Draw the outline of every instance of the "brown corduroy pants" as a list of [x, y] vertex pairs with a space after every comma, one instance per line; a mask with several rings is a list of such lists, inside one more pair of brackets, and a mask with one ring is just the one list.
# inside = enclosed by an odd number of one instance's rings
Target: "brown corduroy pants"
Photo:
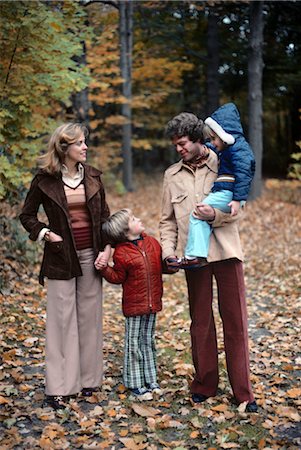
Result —
[[213, 292], [213, 276], [217, 283], [219, 312], [223, 323], [224, 343], [228, 375], [234, 396], [239, 403], [246, 401], [250, 402], [254, 400], [250, 379], [247, 319], [247, 314], [243, 268], [242, 264], [237, 258], [214, 263], [197, 270], [186, 271], [189, 299], [191, 322], [190, 328], [192, 349], [192, 356], [195, 369], [195, 376], [191, 386], [191, 392], [205, 395], [209, 397], [216, 395], [219, 380], [218, 367], [218, 350], [216, 334], [216, 330], [212, 308]]
[[102, 334], [102, 286], [101, 277], [95, 272], [93, 250], [87, 249], [77, 251], [83, 274], [82, 276], [68, 280], [48, 280], [47, 299], [46, 342], [46, 395], [71, 395], [80, 392], [83, 387], [97, 387], [101, 384], [103, 375]]

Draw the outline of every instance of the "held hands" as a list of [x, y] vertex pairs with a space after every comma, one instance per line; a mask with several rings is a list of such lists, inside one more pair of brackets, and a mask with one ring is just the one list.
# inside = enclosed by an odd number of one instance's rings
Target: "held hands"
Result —
[[111, 253], [111, 246], [109, 245], [107, 245], [102, 253], [100, 251], [94, 263], [94, 265], [97, 270], [101, 270], [107, 267], [108, 263]]
[[238, 201], [232, 200], [229, 204], [228, 202], [228, 206], [230, 206], [231, 210], [231, 216], [236, 216], [238, 213], [240, 206], [240, 202]]
[[175, 273], [179, 271], [178, 265], [176, 262], [178, 259], [178, 257], [174, 255], [173, 255], [164, 259], [164, 273], [168, 273], [171, 274]]

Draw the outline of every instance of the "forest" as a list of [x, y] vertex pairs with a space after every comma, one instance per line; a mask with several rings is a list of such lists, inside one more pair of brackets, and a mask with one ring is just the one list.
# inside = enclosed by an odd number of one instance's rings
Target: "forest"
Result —
[[[36, 157], [44, 150], [45, 139], [57, 125], [67, 120], [78, 120], [87, 124], [90, 130], [90, 159], [124, 184], [126, 189], [132, 189], [131, 170], [162, 170], [176, 159], [164, 135], [164, 129], [168, 120], [181, 111], [193, 112], [202, 118], [207, 117], [218, 105], [231, 101], [237, 104], [241, 114], [245, 132], [251, 143], [256, 139], [254, 153], [259, 151], [257, 159], [258, 175], [286, 178], [289, 173], [296, 174], [299, 159], [300, 123], [300, 51], [299, 2], [179, 1], [140, 1], [124, 2], [83, 0], [79, 1], [1, 1], [1, 128], [0, 133], [1, 157], [1, 198], [21, 198], [36, 165]], [[251, 14], [255, 20], [253, 27], [257, 32], [259, 19], [262, 27], [253, 52], [259, 60], [257, 68], [250, 68]], [[250, 113], [248, 103], [256, 94], [260, 109]], [[253, 120], [260, 121], [260, 128], [254, 130]], [[261, 76], [253, 76], [256, 71], [262, 72]], [[255, 70], [252, 76], [248, 75], [251, 70]]]
[[[299, 341], [301, 296], [300, 262], [301, 244], [301, 32], [300, 21], [301, 5], [300, 1], [214, 0], [0, 0], [0, 84], [0, 234], [0, 346], [0, 450], [47, 449], [133, 449], [217, 450], [231, 448], [247, 450], [298, 450], [301, 445], [300, 387], [301, 357]], [[250, 201], [239, 227], [245, 255], [244, 263], [249, 317], [251, 379], [259, 409], [259, 414], [247, 415], [243, 407], [232, 405], [222, 337], [223, 333], [216, 301], [214, 305], [219, 343], [220, 384], [219, 395], [200, 405], [193, 404], [188, 393], [194, 370], [190, 350], [190, 319], [184, 273], [164, 276], [163, 311], [158, 315], [157, 338], [159, 378], [164, 395], [146, 404], [132, 402], [122, 382], [123, 320], [121, 309], [121, 288], [104, 282], [104, 344], [105, 376], [102, 388], [87, 400], [76, 399], [66, 409], [59, 412], [43, 407], [46, 304], [46, 291], [38, 282], [38, 273], [43, 251], [42, 246], [30, 241], [19, 220], [19, 215], [37, 165], [38, 157], [45, 152], [49, 135], [64, 122], [80, 122], [88, 126], [88, 163], [101, 170], [111, 212], [129, 206], [143, 221], [149, 234], [159, 239], [158, 225], [160, 220], [163, 172], [180, 158], [164, 132], [167, 122], [182, 111], [192, 112], [203, 120], [221, 105], [233, 101], [240, 111], [244, 132], [254, 152], [257, 168]]]

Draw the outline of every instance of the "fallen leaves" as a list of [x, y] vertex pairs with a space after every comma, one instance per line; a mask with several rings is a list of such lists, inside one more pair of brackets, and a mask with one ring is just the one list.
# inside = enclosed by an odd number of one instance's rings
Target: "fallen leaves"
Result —
[[[121, 311], [121, 287], [104, 283], [104, 351], [106, 372], [102, 389], [89, 399], [75, 398], [66, 409], [59, 413], [43, 406], [44, 389], [45, 303], [45, 290], [38, 286], [36, 268], [22, 267], [4, 255], [2, 259], [8, 268], [5, 272], [5, 279], [10, 280], [7, 292], [0, 298], [0, 343], [2, 350], [0, 366], [0, 417], [1, 449], [22, 448], [63, 449], [67, 448], [102, 449], [122, 448], [155, 450], [170, 449], [186, 450], [190, 448], [214, 450], [231, 448], [271, 450], [300, 448], [300, 418], [301, 397], [300, 380], [301, 358], [298, 352], [301, 327], [300, 318], [301, 299], [299, 262], [301, 211], [295, 205], [272, 196], [276, 185], [270, 183], [267, 192], [258, 200], [249, 204], [240, 230], [246, 256], [245, 267], [249, 316], [251, 376], [255, 397], [260, 407], [259, 413], [254, 415], [245, 412], [246, 403], [236, 406], [230, 402], [232, 395], [225, 367], [225, 356], [223, 351], [222, 326], [215, 301], [214, 306], [219, 344], [220, 382], [218, 395], [199, 405], [192, 404], [188, 388], [194, 372], [190, 351], [190, 322], [184, 273], [164, 277], [164, 308], [157, 319], [157, 352], [159, 381], [164, 395], [150, 402], [138, 403], [131, 402], [128, 391], [122, 383], [123, 331], [124, 320]], [[161, 181], [155, 178], [144, 183], [144, 188], [117, 198], [109, 193], [108, 198], [112, 211], [129, 205], [144, 220], [148, 232], [158, 237], [159, 205]]]
[[161, 412], [161, 411], [150, 406], [146, 406], [142, 404], [138, 404], [134, 403], [132, 404], [132, 408], [135, 412], [135, 413], [143, 417], [153, 417]]

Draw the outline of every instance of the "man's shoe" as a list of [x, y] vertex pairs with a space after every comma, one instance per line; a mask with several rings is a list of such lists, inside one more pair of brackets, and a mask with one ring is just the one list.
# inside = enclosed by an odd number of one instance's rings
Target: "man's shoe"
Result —
[[248, 403], [246, 406], [246, 407], [245, 411], [247, 412], [254, 413], [258, 412], [258, 406], [256, 402], [257, 401], [255, 401]]
[[205, 266], [208, 265], [207, 259], [202, 257], [197, 257], [192, 259], [188, 259], [185, 257], [178, 259], [179, 264], [179, 268], [186, 270], [195, 269], [197, 269]]
[[83, 388], [81, 392], [81, 395], [85, 397], [90, 397], [92, 396], [95, 391], [96, 393], [97, 388]]
[[152, 400], [153, 400], [153, 397], [151, 392], [145, 387], [140, 387], [142, 388], [136, 388], [130, 389], [132, 396], [136, 399], [140, 401], [147, 400], [145, 401]]
[[45, 403], [46, 405], [51, 407], [56, 410], [63, 409], [65, 409], [67, 406], [66, 402], [67, 403], [69, 399], [69, 397], [67, 396], [52, 396], [48, 395], [45, 399]]
[[208, 398], [208, 397], [202, 394], [192, 394], [192, 399], [194, 403], [201, 403], [207, 400]]

